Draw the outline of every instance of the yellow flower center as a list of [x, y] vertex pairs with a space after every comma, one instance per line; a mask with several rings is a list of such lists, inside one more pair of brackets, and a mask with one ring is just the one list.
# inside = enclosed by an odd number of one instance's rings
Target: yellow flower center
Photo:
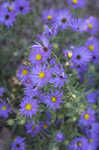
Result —
[[5, 107], [4, 105], [2, 108], [3, 111], [6, 111], [7, 109], [6, 105]]
[[12, 11], [14, 9], [12, 7], [8, 7], [8, 11]]
[[52, 102], [56, 102], [56, 97], [52, 97], [51, 100]]
[[43, 126], [44, 129], [48, 128], [48, 126], [49, 125], [45, 124]]
[[93, 51], [94, 47], [93, 45], [90, 45], [89, 48], [90, 51]]
[[82, 142], [79, 141], [77, 144], [80, 148], [82, 146]]
[[49, 15], [48, 17], [47, 15], [48, 20], [51, 20], [52, 18], [53, 17]]
[[92, 137], [91, 139], [90, 137], [89, 142], [92, 143], [93, 141]]
[[85, 114], [84, 117], [84, 119], [88, 120], [90, 116], [88, 115], [90, 114]]
[[72, 52], [68, 52], [68, 58], [71, 58], [72, 56]]
[[44, 72], [40, 72], [39, 75], [39, 76], [41, 79], [45, 77], [45, 73]]
[[74, 4], [77, 4], [77, 0], [72, 0], [73, 5]]
[[23, 68], [22, 73], [23, 75], [27, 75], [28, 74], [28, 70], [24, 69]]
[[26, 104], [25, 109], [27, 110], [31, 110], [32, 109], [32, 105], [30, 104]]
[[93, 27], [92, 23], [91, 25], [90, 23], [88, 26], [89, 29], [92, 29]]
[[32, 129], [35, 130], [35, 126], [32, 126]]
[[37, 55], [36, 56], [36, 60], [41, 60], [42, 58], [43, 57], [39, 54]]

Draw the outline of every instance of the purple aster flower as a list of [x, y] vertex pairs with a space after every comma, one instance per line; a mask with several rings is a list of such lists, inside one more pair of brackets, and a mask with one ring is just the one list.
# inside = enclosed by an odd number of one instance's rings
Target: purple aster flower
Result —
[[98, 39], [94, 37], [90, 37], [90, 39], [89, 37], [85, 44], [86, 47], [87, 45], [87, 47], [90, 51], [94, 51], [98, 49], [99, 47], [99, 39]]
[[49, 106], [49, 109], [54, 109], [55, 110], [60, 107], [61, 102], [62, 104], [62, 98], [63, 94], [61, 91], [61, 93], [58, 91], [54, 91], [56, 92], [51, 91], [51, 93], [46, 96], [45, 102], [48, 108]]
[[79, 18], [75, 18], [73, 17], [70, 22], [70, 28], [74, 31], [82, 33], [84, 30], [83, 28], [85, 19]]
[[46, 85], [51, 77], [51, 69], [46, 67], [47, 66], [43, 66], [43, 67], [40, 65], [33, 67], [32, 70], [32, 81], [34, 85], [37, 84], [37, 86], [43, 87], [41, 86]]
[[50, 23], [54, 22], [54, 21], [56, 17], [56, 13], [54, 9], [52, 8], [48, 10], [44, 10], [42, 14], [42, 17], [46, 23], [50, 22]]
[[28, 117], [32, 118], [33, 115], [37, 115], [36, 114], [38, 110], [38, 105], [36, 100], [31, 98], [32, 97], [24, 97], [22, 100], [21, 104], [20, 105], [21, 108], [20, 109], [21, 114], [23, 114]]
[[99, 95], [99, 94], [96, 93], [96, 92], [92, 92], [86, 95], [87, 101], [88, 103], [95, 104], [96, 102], [96, 100]]
[[0, 87], [0, 96], [2, 96], [5, 91], [6, 90], [2, 87]]
[[23, 83], [26, 82], [28, 82], [30, 78], [30, 74], [29, 76], [30, 72], [30, 67], [28, 66], [21, 65], [17, 71], [17, 74], [16, 75], [19, 81]]
[[5, 117], [3, 118], [8, 118], [8, 115], [11, 111], [7, 104], [6, 103], [6, 102], [2, 103], [0, 105], [0, 116]]
[[68, 4], [71, 5], [75, 8], [80, 7], [78, 8], [83, 8], [85, 6], [86, 2], [86, 0], [68, 0]]
[[16, 138], [12, 145], [11, 150], [25, 150], [25, 146], [24, 142], [25, 138], [17, 137]]
[[36, 44], [32, 46], [32, 49], [36, 50], [34, 49], [38, 50], [37, 49], [42, 51], [42, 54], [48, 58], [49, 56], [50, 58], [51, 53], [51, 49], [52, 45], [50, 45], [50, 41], [43, 35], [39, 36], [40, 43], [36, 42]]
[[0, 12], [0, 23], [5, 25], [9, 27], [8, 28], [11, 26], [13, 26], [13, 22], [14, 23], [16, 19], [15, 20], [15, 15], [12, 11], [10, 12], [6, 9], [1, 9]]
[[84, 29], [87, 33], [88, 32], [93, 35], [98, 35], [99, 33], [99, 19], [95, 18], [97, 17], [90, 16], [88, 19], [87, 18], [85, 22]]
[[56, 141], [61, 142], [64, 140], [64, 137], [62, 133], [60, 132], [56, 134]]
[[39, 131], [40, 133], [40, 129], [38, 125], [36, 125], [32, 122], [27, 124], [26, 125], [27, 133], [30, 134], [32, 134], [34, 137]]
[[65, 74], [63, 66], [62, 67], [62, 64], [60, 68], [59, 65], [55, 65], [54, 69], [53, 67], [53, 70], [52, 74], [56, 77], [51, 78], [49, 82], [53, 84], [54, 84], [55, 88], [58, 87], [60, 88], [64, 86], [64, 84], [66, 81], [66, 74]]
[[48, 121], [43, 121], [45, 122], [40, 122], [40, 128], [44, 130], [47, 130], [50, 125], [50, 122]]
[[48, 55], [44, 55], [43, 51], [41, 50], [43, 49], [39, 49], [35, 47], [35, 50], [33, 47], [30, 52], [29, 61], [33, 64], [39, 64], [47, 61], [47, 59], [49, 56]]
[[93, 135], [93, 134], [97, 135], [98, 134], [99, 136], [99, 123], [97, 122], [93, 122], [95, 123], [92, 123], [85, 127], [85, 132], [88, 137], [94, 136]]
[[69, 11], [71, 10], [66, 9], [62, 9], [60, 10], [59, 10], [58, 14], [57, 12], [56, 22], [59, 28], [63, 30], [64, 30], [69, 26], [70, 20], [72, 16], [71, 12]]
[[30, 4], [28, 0], [16, 0], [15, 2], [16, 10], [17, 14], [27, 14], [30, 10]]
[[69, 145], [69, 150], [83, 150], [87, 149], [88, 145], [88, 140], [86, 138], [82, 137], [78, 137], [74, 139]]
[[80, 118], [79, 123], [84, 125], [87, 126], [94, 122], [95, 122], [95, 114], [94, 110], [91, 109], [91, 108], [87, 108], [89, 109], [83, 113]]
[[94, 137], [90, 136], [92, 137], [88, 137], [88, 150], [97, 150], [99, 145], [99, 135], [98, 138], [96, 134]]
[[73, 52], [73, 55], [71, 60], [74, 64], [79, 65], [85, 65], [91, 61], [92, 56], [90, 52], [91, 51], [87, 51], [89, 50], [85, 47], [78, 47], [80, 48], [75, 48]]
[[4, 2], [1, 6], [2, 11], [4, 11], [4, 9], [5, 9], [10, 12], [14, 12], [12, 13], [16, 14], [15, 6], [15, 2]]

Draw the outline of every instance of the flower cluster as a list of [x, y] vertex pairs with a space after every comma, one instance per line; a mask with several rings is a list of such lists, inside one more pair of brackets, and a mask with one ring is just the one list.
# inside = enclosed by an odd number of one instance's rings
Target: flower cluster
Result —
[[28, 0], [23, 0], [19, 1], [21, 0], [16, 0], [12, 2], [4, 2], [0, 7], [0, 24], [4, 24], [4, 25], [8, 26], [8, 28], [12, 26], [13, 26], [13, 25], [16, 20], [16, 16], [19, 14], [23, 14], [23, 15], [27, 14], [30, 10], [30, 6], [28, 5], [30, 5]]
[[[20, 125], [24, 124], [24, 128], [26, 131], [25, 138], [19, 137], [13, 142], [11, 150], [25, 150], [25, 146], [24, 141], [26, 139], [31, 136], [34, 145], [30, 144], [32, 146], [26, 149], [32, 149], [36, 147], [37, 149], [41, 149], [42, 145], [47, 145], [48, 148], [52, 147], [54, 142], [54, 146], [58, 145], [60, 149], [75, 150], [98, 150], [99, 146], [99, 120], [98, 99], [99, 97], [98, 88], [96, 85], [97, 80], [94, 74], [99, 63], [99, 39], [95, 37], [99, 32], [99, 19], [92, 16], [84, 18], [76, 17], [72, 12], [72, 10], [66, 8], [55, 11], [52, 7], [51, 9], [42, 11], [42, 19], [44, 22], [44, 29], [42, 34], [38, 35], [36, 40], [31, 47], [29, 53], [26, 63], [20, 65], [16, 72], [16, 76], [18, 80], [22, 85], [24, 90], [24, 94], [22, 98], [18, 103], [19, 108], [17, 116], [18, 120], [24, 119], [23, 120]], [[13, 5], [15, 7], [15, 11], [14, 8], [8, 12], [12, 14], [15, 13], [15, 15], [21, 13], [26, 14], [29, 10], [28, 1], [23, 0], [26, 2], [16, 0]], [[68, 4], [75, 8], [81, 8], [85, 6], [86, 0], [68, 0]], [[0, 106], [0, 115], [7, 118], [10, 111], [6, 103], [2, 103]], [[40, 141], [40, 148], [35, 143], [35, 141]], [[1, 87], [1, 93], [1, 97], [3, 93], [3, 89]], [[64, 39], [67, 37], [68, 39], [70, 36], [70, 41]], [[46, 147], [42, 148], [45, 150]], [[8, 9], [8, 5], [6, 8]]]

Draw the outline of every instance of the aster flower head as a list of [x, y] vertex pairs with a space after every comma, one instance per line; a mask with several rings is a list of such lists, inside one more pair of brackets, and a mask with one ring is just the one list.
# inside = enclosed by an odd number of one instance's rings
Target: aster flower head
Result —
[[19, 137], [20, 136], [16, 137], [16, 138], [12, 145], [11, 150], [25, 150], [25, 146], [24, 142], [25, 138]]
[[54, 75], [53, 79], [52, 77], [49, 82], [53, 84], [54, 84], [55, 89], [57, 87], [59, 87], [60, 88], [64, 86], [64, 84], [66, 81], [66, 74], [65, 74], [63, 66], [61, 64], [61, 68], [59, 65], [55, 65], [53, 69], [53, 70], [52, 74]]
[[62, 102], [62, 98], [63, 94], [62, 91], [60, 94], [60, 92], [56, 90], [55, 92], [51, 91], [51, 93], [46, 96], [45, 104], [46, 104], [49, 109], [51, 109], [55, 110], [59, 108]]
[[92, 37], [88, 38], [88, 39], [85, 44], [85, 45], [91, 52], [97, 50], [99, 47], [99, 39], [98, 39], [94, 37]]
[[88, 110], [83, 113], [80, 118], [79, 123], [84, 125], [87, 126], [93, 123], [94, 121], [95, 123], [95, 114], [94, 110], [92, 110], [89, 106]]
[[0, 105], [0, 116], [6, 118], [8, 118], [8, 115], [11, 111], [7, 104], [6, 103], [6, 102], [2, 103]]
[[69, 9], [61, 9], [61, 11], [60, 9], [58, 13], [57, 11], [56, 23], [59, 28], [63, 30], [65, 30], [69, 25], [69, 23], [71, 19], [72, 15]]
[[51, 69], [46, 67], [47, 66], [43, 66], [39, 65], [32, 68], [32, 79], [34, 86], [36, 83], [36, 85], [41, 87], [47, 84], [49, 80], [51, 77]]
[[30, 51], [29, 61], [33, 64], [40, 64], [47, 61], [48, 55], [44, 55], [43, 51], [41, 49], [35, 48], [36, 49], [32, 48]]
[[30, 10], [30, 4], [28, 0], [23, 0], [19, 1], [21, 0], [16, 0], [15, 2], [16, 10], [17, 14], [27, 14]]
[[41, 35], [38, 37], [40, 41], [40, 43], [36, 42], [35, 45], [32, 46], [32, 49], [36, 50], [34, 49], [38, 50], [37, 49], [41, 51], [43, 55], [44, 58], [46, 55], [46, 58], [49, 58], [51, 54], [51, 49], [52, 45], [50, 43], [49, 39], [44, 36], [45, 35]]
[[4, 2], [1, 6], [2, 11], [4, 11], [5, 8], [8, 12], [14, 12], [12, 13], [16, 14], [15, 6], [15, 2]]
[[71, 5], [75, 8], [80, 7], [78, 8], [83, 8], [85, 6], [86, 2], [86, 0], [68, 0], [68, 4]]
[[71, 60], [74, 64], [79, 65], [84, 65], [88, 64], [91, 60], [92, 56], [90, 52], [91, 51], [87, 51], [89, 50], [85, 47], [78, 47], [80, 48], [75, 48], [73, 52], [73, 55]]
[[44, 10], [42, 14], [42, 17], [46, 23], [50, 22], [49, 23], [55, 22], [54, 21], [56, 17], [56, 11], [52, 8], [50, 9]]
[[21, 108], [20, 109], [21, 114], [22, 114], [28, 117], [32, 118], [33, 115], [37, 115], [36, 114], [38, 110], [38, 105], [36, 100], [31, 98], [32, 97], [24, 97], [22, 100], [21, 104], [20, 105]]
[[40, 132], [40, 127], [39, 126], [34, 124], [33, 122], [26, 124], [27, 133], [30, 134], [32, 134], [32, 136], [38, 135], [36, 134]]
[[64, 135], [60, 132], [56, 134], [56, 141], [58, 142], [62, 142], [64, 139]]
[[67, 59], [71, 59], [73, 54], [72, 50], [63, 49], [63, 52], [66, 58]]
[[17, 71], [17, 74], [16, 75], [19, 81], [23, 83], [26, 82], [28, 82], [30, 78], [30, 74], [29, 76], [30, 72], [30, 67], [28, 66], [20, 65]]
[[6, 90], [2, 87], [0, 87], [0, 96], [2, 96], [5, 91]]
[[6, 25], [8, 28], [14, 25], [12, 24], [14, 23], [16, 19], [15, 18], [15, 13], [11, 12], [13, 11], [10, 12], [6, 9], [1, 9], [0, 12], [0, 23]]
[[44, 122], [40, 122], [40, 128], [44, 130], [47, 130], [50, 125], [50, 122], [48, 121], [42, 121]]
[[85, 31], [90, 33], [92, 35], [98, 35], [99, 33], [99, 19], [95, 18], [97, 17], [90, 16], [87, 20], [86, 18], [85, 24], [84, 27], [85, 25], [84, 29]]
[[69, 145], [69, 150], [83, 150], [87, 149], [88, 145], [88, 142], [86, 138], [82, 137], [78, 137], [74, 139]]

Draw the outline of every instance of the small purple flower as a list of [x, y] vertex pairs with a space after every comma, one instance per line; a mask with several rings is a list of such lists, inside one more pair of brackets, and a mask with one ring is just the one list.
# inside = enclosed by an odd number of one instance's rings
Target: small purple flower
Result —
[[25, 138], [17, 137], [16, 138], [12, 145], [11, 150], [25, 150], [25, 146], [24, 142]]
[[33, 47], [30, 52], [29, 61], [33, 64], [40, 64], [47, 61], [48, 55], [44, 55], [44, 54], [41, 49], [42, 48], [39, 49], [35, 47], [35, 50]]
[[60, 132], [56, 134], [56, 141], [61, 142], [64, 140], [64, 137], [62, 133]]
[[0, 105], [0, 116], [6, 118], [8, 118], [8, 115], [11, 111], [7, 104], [6, 103], [6, 102], [2, 103]]
[[65, 74], [63, 66], [62, 67], [62, 64], [60, 68], [59, 65], [55, 65], [54, 69], [53, 67], [53, 72], [51, 73], [55, 76], [52, 78], [51, 78], [49, 82], [53, 84], [54, 84], [55, 88], [58, 87], [60, 88], [64, 86], [64, 84], [66, 81], [66, 74]]
[[51, 77], [51, 69], [46, 67], [46, 66], [41, 67], [43, 66], [40, 65], [38, 65], [32, 68], [32, 80], [33, 84], [41, 87], [47, 84], [49, 80]]
[[31, 67], [22, 65], [18, 68], [17, 72], [16, 77], [17, 75], [18, 80], [23, 83], [29, 81], [30, 77], [29, 73], [30, 74], [29, 70], [30, 72], [30, 68]]
[[3, 87], [0, 87], [0, 96], [2, 96], [4, 94], [5, 90]]
[[85, 22], [84, 29], [85, 31], [90, 33], [92, 35], [98, 35], [99, 33], [99, 19], [95, 18], [97, 17], [90, 16], [88, 19], [87, 18]]
[[68, 0], [68, 4], [71, 5], [75, 8], [80, 7], [78, 8], [83, 8], [85, 6], [86, 2], [86, 0]]
[[92, 56], [90, 52], [91, 51], [87, 51], [89, 50], [85, 47], [78, 47], [80, 48], [75, 48], [73, 52], [73, 55], [71, 60], [74, 64], [79, 65], [85, 65], [91, 61]]
[[36, 114], [38, 110], [38, 105], [36, 100], [31, 98], [32, 97], [24, 97], [22, 100], [21, 104], [20, 105], [21, 108], [20, 109], [21, 114], [23, 114], [28, 117], [32, 118], [33, 115], [37, 115]]
[[43, 121], [45, 122], [40, 122], [40, 128], [44, 130], [47, 130], [50, 125], [50, 122], [48, 121]]
[[1, 8], [0, 13], [0, 23], [5, 25], [9, 27], [8, 28], [14, 25], [12, 24], [14, 23], [16, 19], [15, 20], [15, 16], [14, 12], [11, 11], [10, 13], [7, 9], [3, 9], [3, 11]]
[[15, 2], [4, 2], [1, 6], [2, 11], [4, 11], [4, 9], [5, 9], [10, 12], [14, 12], [12, 13], [16, 14], [15, 7]]
[[38, 132], [40, 132], [40, 128], [37, 124], [36, 126], [33, 122], [26, 124], [27, 133], [30, 134], [34, 135], [33, 136], [37, 135]]
[[49, 106], [49, 109], [54, 109], [55, 110], [60, 107], [61, 102], [62, 104], [62, 98], [63, 94], [61, 91], [61, 93], [58, 91], [54, 91], [56, 92], [51, 91], [51, 93], [46, 96], [45, 102], [48, 108]]
[[71, 12], [69, 11], [71, 10], [65, 9], [61, 9], [61, 11], [60, 9], [58, 13], [57, 11], [56, 23], [61, 30], [65, 30], [69, 25], [70, 20], [72, 16]]
[[92, 52], [98, 49], [99, 47], [99, 39], [98, 39], [94, 37], [90, 37], [90, 39], [89, 37], [85, 44], [86, 47]]
[[28, 0], [16, 0], [15, 2], [16, 10], [17, 14], [27, 14], [30, 10], [30, 4]]
[[41, 51], [44, 56], [42, 57], [47, 56], [45, 57], [49, 58], [51, 54], [51, 49], [52, 45], [51, 45], [49, 40], [43, 35], [39, 36], [40, 43], [36, 42], [35, 45], [32, 46], [32, 49], [36, 50], [34, 49], [38, 50], [36, 49], [40, 50], [41, 50]]
[[55, 20], [56, 16], [56, 13], [54, 9], [52, 8], [48, 10], [44, 10], [42, 14], [42, 17], [47, 24], [48, 22], [51, 23]]
[[95, 122], [95, 114], [94, 110], [93, 110], [90, 108], [88, 108], [88, 111], [86, 111], [82, 114], [80, 118], [79, 123], [84, 125], [87, 126], [94, 122]]

